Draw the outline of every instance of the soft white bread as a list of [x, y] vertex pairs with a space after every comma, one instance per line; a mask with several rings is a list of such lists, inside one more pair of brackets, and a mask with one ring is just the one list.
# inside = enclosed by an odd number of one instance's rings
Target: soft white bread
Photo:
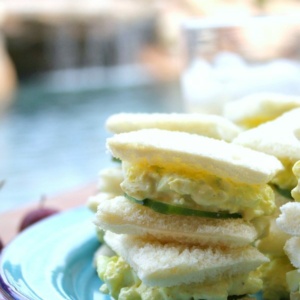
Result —
[[132, 267], [144, 284], [151, 286], [174, 286], [184, 284], [208, 282], [218, 282], [219, 279], [242, 274], [246, 274], [255, 269], [262, 264], [269, 260], [255, 248], [250, 246], [239, 248], [203, 248], [194, 246], [190, 247], [180, 244], [161, 243], [152, 241], [151, 242], [128, 235], [116, 234], [107, 231], [104, 237], [106, 243]]
[[300, 237], [293, 237], [288, 240], [287, 241], [284, 247], [284, 250], [290, 261], [293, 266], [298, 269], [300, 268]]
[[295, 162], [300, 159], [300, 108], [297, 108], [286, 113], [274, 120], [263, 124], [255, 128], [240, 133], [233, 141], [233, 143], [245, 146], [265, 153], [273, 155], [282, 160]]
[[227, 141], [231, 141], [240, 131], [239, 127], [222, 116], [196, 113], [192, 114], [182, 113], [122, 113], [118, 114], [115, 114], [109, 117], [106, 122], [106, 128], [113, 133], [117, 133], [128, 132], [142, 129], [151, 128], [163, 129], [173, 131], [182, 131], [206, 136]]
[[279, 160], [272, 156], [249, 149], [245, 147], [206, 137], [193, 134], [155, 129], [146, 129], [142, 130], [119, 134], [107, 139], [107, 147], [113, 156], [125, 161], [129, 161], [133, 163], [144, 163], [161, 166], [173, 171], [178, 170], [182, 172], [197, 172], [205, 171], [220, 177], [232, 179], [233, 181], [251, 184], [261, 184], [269, 182], [280, 169], [284, 168]]
[[90, 196], [87, 201], [87, 207], [92, 211], [96, 213], [97, 211], [98, 206], [100, 202], [105, 201], [105, 200], [114, 198], [116, 195], [110, 193], [102, 192], [94, 196]]
[[112, 167], [106, 168], [102, 170], [101, 171], [99, 175], [98, 190], [101, 192], [109, 193], [114, 195], [118, 195], [123, 194], [123, 192], [120, 186], [120, 184], [123, 180], [123, 174], [121, 166], [117, 166], [119, 167]]
[[97, 195], [89, 197], [87, 204], [88, 208], [95, 212], [97, 211], [97, 207], [99, 203], [103, 199], [110, 199], [115, 197], [124, 193], [121, 188], [120, 184], [123, 180], [123, 173], [120, 165], [117, 167], [113, 167], [102, 169], [99, 175], [98, 189], [100, 193]]
[[213, 219], [189, 216], [167, 215], [158, 213], [149, 208], [131, 201], [122, 196], [111, 199], [103, 199], [99, 202], [98, 209], [94, 223], [102, 229], [111, 231], [116, 233], [131, 234], [138, 236], [143, 236], [149, 239], [153, 237], [163, 242], [177, 242], [185, 244], [214, 245], [230, 247], [239, 247], [247, 245], [253, 242], [257, 237], [257, 233], [254, 226], [241, 219]]
[[296, 236], [300, 236], [300, 203], [298, 202], [289, 202], [280, 207], [280, 209], [281, 213], [277, 219], [276, 218], [276, 223], [279, 228], [285, 232], [291, 235]]
[[223, 113], [225, 117], [242, 126], [249, 128], [257, 126], [263, 123], [274, 119], [278, 117], [282, 114], [286, 112], [295, 108], [300, 107], [300, 97], [294, 96], [290, 96], [281, 94], [269, 93], [259, 93], [244, 97], [236, 101], [232, 101], [225, 104]]

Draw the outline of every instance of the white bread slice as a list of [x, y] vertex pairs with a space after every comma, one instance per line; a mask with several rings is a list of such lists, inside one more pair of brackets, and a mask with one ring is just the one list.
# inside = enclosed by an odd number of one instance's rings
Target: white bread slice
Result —
[[100, 199], [98, 209], [94, 223], [102, 229], [111, 231], [117, 233], [132, 234], [149, 238], [153, 237], [163, 242], [178, 242], [186, 244], [213, 245], [232, 247], [239, 247], [247, 245], [253, 242], [257, 237], [257, 233], [254, 226], [241, 219], [213, 219], [189, 216], [182, 216], [161, 214], [156, 212], [149, 208], [131, 201], [122, 196], [111, 199]]
[[214, 248], [188, 247], [182, 244], [165, 244], [153, 241], [151, 242], [128, 235], [117, 234], [106, 231], [104, 238], [106, 243], [132, 267], [144, 284], [151, 286], [174, 286], [184, 284], [208, 282], [217, 282], [222, 278], [226, 278], [241, 274], [246, 274], [255, 269], [262, 264], [269, 260], [255, 248], [251, 246], [230, 249]]
[[116, 195], [124, 194], [123, 193], [123, 192], [120, 186], [120, 185], [124, 178], [123, 177], [123, 172], [121, 166], [117, 166], [119, 167], [109, 167], [101, 170], [101, 171], [99, 175], [98, 190], [101, 192], [110, 193]]
[[276, 223], [279, 228], [283, 231], [291, 235], [296, 236], [300, 236], [300, 203], [298, 202], [288, 202], [280, 207], [281, 214], [279, 216], [276, 220]]
[[298, 269], [300, 268], [300, 237], [293, 237], [288, 240], [287, 241], [284, 247], [284, 250], [290, 261], [293, 266]]
[[182, 131], [206, 136], [227, 141], [231, 141], [241, 131], [239, 127], [222, 116], [196, 113], [191, 114], [185, 113], [118, 113], [120, 114], [115, 114], [109, 117], [106, 122], [106, 128], [111, 132], [118, 133], [134, 131], [142, 129], [151, 128], [163, 129], [173, 131]]
[[152, 165], [162, 166], [172, 171], [179, 170], [193, 172], [205, 171], [220, 177], [231, 179], [236, 182], [240, 182], [250, 184], [261, 184], [269, 182], [280, 169], [284, 168], [279, 160], [274, 157], [241, 146], [210, 138], [193, 134], [155, 129], [144, 129], [142, 130], [126, 133], [117, 134], [107, 140], [107, 147], [114, 157], [134, 163], [146, 163]]
[[102, 199], [110, 199], [115, 197], [124, 193], [121, 188], [120, 185], [124, 178], [123, 179], [123, 174], [121, 166], [117, 166], [119, 167], [109, 167], [101, 170], [99, 176], [98, 189], [99, 193], [97, 195], [89, 197], [87, 204], [88, 208], [95, 212], [97, 211], [97, 207], [99, 203]]
[[248, 127], [248, 128], [257, 126], [263, 123], [274, 119], [278, 117], [282, 114], [286, 112], [295, 108], [300, 107], [300, 97], [280, 94], [274, 93], [259, 93], [250, 95], [238, 100], [229, 102], [225, 104], [223, 114], [225, 117], [242, 126]]
[[87, 207], [92, 211], [96, 213], [97, 211], [98, 206], [100, 202], [105, 201], [107, 199], [111, 199], [117, 196], [111, 193], [101, 192], [96, 195], [92, 196], [89, 197], [86, 204], [87, 204]]
[[295, 162], [300, 159], [300, 108], [297, 108], [285, 113], [281, 116], [274, 120], [263, 124], [255, 128], [240, 133], [233, 141], [233, 143], [245, 146], [268, 154], [273, 155], [282, 160]]

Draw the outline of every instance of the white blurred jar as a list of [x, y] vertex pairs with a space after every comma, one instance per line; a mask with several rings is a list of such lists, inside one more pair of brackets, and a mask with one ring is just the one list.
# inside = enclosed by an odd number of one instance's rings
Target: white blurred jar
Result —
[[300, 95], [300, 16], [295, 15], [291, 16], [259, 16], [246, 19], [197, 19], [186, 21], [183, 25], [185, 68], [181, 77], [181, 88], [185, 103], [185, 111], [192, 112], [221, 113], [223, 105], [228, 101], [232, 101], [252, 93], [261, 92], [275, 92], [293, 95]]

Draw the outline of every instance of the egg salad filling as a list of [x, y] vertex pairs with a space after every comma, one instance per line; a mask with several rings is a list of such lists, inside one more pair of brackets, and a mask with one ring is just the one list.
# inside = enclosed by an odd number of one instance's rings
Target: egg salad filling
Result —
[[258, 115], [260, 116], [255, 116], [247, 117], [242, 120], [239, 120], [238, 122], [241, 127], [247, 129], [253, 128], [258, 126], [262, 124], [263, 123], [274, 120], [276, 117], [277, 116], [269, 115]]
[[296, 162], [292, 169], [293, 172], [297, 179], [297, 182], [294, 188], [291, 193], [294, 199], [298, 202], [300, 202], [300, 161]]
[[268, 300], [276, 300], [289, 299], [289, 285], [286, 276], [286, 274], [294, 270], [294, 268], [291, 264], [286, 256], [281, 256], [283, 257], [278, 257], [271, 259], [271, 261], [262, 265], [259, 269], [262, 275], [263, 285], [263, 299]]
[[[104, 293], [109, 294], [115, 299], [130, 300], [171, 300], [175, 299], [182, 300], [200, 299], [213, 300], [224, 300], [231, 299], [229, 295], [238, 295], [253, 294], [259, 291], [262, 287], [262, 283], [259, 271], [254, 271], [248, 274], [242, 275], [232, 278], [220, 279], [217, 284], [192, 284], [168, 287], [150, 287], [143, 284], [129, 264], [126, 263], [123, 258], [116, 256], [109, 257], [102, 255], [96, 257], [97, 274], [104, 283], [99, 290]], [[238, 296], [236, 296], [231, 298], [236, 300]]]
[[284, 169], [276, 174], [277, 175], [273, 178], [272, 183], [276, 185], [280, 188], [284, 190], [288, 190], [289, 191], [293, 189], [297, 184], [297, 175], [293, 172], [294, 162], [282, 160], [281, 161], [284, 167]]
[[121, 184], [122, 190], [128, 195], [138, 200], [150, 199], [174, 206], [187, 208], [195, 210], [214, 212], [225, 211], [232, 214], [236, 213], [240, 213], [244, 219], [249, 220], [262, 216], [270, 215], [275, 211], [274, 196], [272, 188], [268, 184], [256, 185], [252, 185], [239, 183], [207, 173], [201, 172], [190, 174], [187, 172], [180, 174], [160, 167], [134, 164], [123, 161], [123, 166], [124, 180]]

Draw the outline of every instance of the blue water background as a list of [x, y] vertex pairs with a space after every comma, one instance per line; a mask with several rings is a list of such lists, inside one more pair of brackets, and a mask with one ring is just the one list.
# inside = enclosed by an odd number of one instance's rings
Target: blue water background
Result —
[[121, 112], [177, 112], [182, 111], [182, 99], [178, 83], [164, 84], [153, 83], [137, 86], [103, 89], [82, 90], [78, 89], [63, 91], [53, 89], [43, 81], [35, 79], [29, 82], [20, 84], [13, 105], [0, 119], [0, 180], [5, 180], [5, 184], [0, 192], [0, 211], [5, 211], [33, 201], [38, 201], [43, 196], [49, 197], [79, 188], [97, 179], [98, 174], [101, 169], [112, 164], [111, 160], [105, 149], [105, 140], [110, 134], [104, 128], [105, 121], [110, 114]]

